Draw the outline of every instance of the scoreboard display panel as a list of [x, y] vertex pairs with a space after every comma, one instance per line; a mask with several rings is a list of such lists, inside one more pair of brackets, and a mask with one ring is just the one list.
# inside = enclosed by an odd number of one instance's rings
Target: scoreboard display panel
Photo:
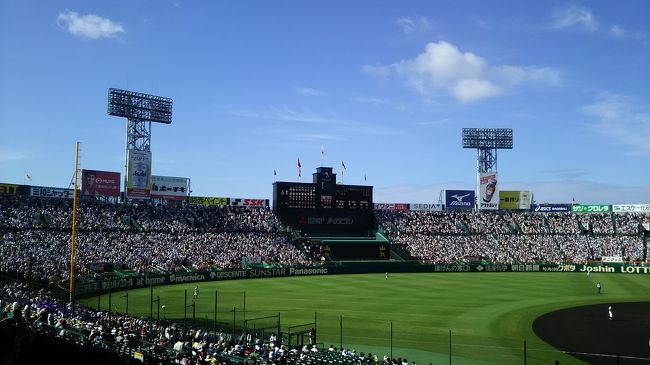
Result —
[[273, 209], [284, 221], [288, 225], [307, 233], [342, 233], [358, 235], [370, 235], [375, 226], [373, 211], [372, 192], [372, 186], [348, 185], [342, 185], [336, 184], [336, 176], [331, 167], [319, 167], [313, 177], [313, 183], [285, 182], [275, 182], [273, 194]]
[[357, 259], [376, 260], [388, 260], [390, 257], [390, 250], [389, 245], [382, 243], [372, 243], [374, 244], [360, 243], [356, 244], [350, 243], [330, 244], [325, 244], [324, 251], [329, 253], [338, 259], [352, 259], [359, 260]]

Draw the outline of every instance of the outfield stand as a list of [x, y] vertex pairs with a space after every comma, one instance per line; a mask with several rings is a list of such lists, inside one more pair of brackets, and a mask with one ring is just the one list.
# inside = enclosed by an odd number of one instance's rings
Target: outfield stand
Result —
[[[257, 257], [267, 265], [297, 265], [306, 266], [321, 262], [326, 253], [322, 250], [322, 240], [315, 244], [286, 229], [269, 209], [189, 205], [112, 204], [88, 199], [79, 206], [78, 267], [81, 278], [107, 274], [105, 270], [97, 270], [97, 263], [112, 263], [120, 273], [138, 273], [242, 267], [242, 258]], [[644, 251], [640, 230], [644, 223], [648, 225], [649, 214], [629, 213], [620, 214], [606, 213], [573, 214], [569, 213], [531, 213], [479, 214], [472, 212], [375, 211], [379, 226], [376, 235], [388, 238], [393, 248], [391, 259], [447, 263], [478, 256], [490, 261], [504, 263], [543, 261], [548, 262], [582, 262], [608, 256], [619, 256], [631, 261], [644, 259]], [[49, 282], [67, 278], [69, 265], [67, 258], [70, 252], [71, 202], [67, 200], [22, 197], [0, 196], [0, 256], [0, 272], [30, 273], [33, 278]]]
[[503, 263], [550, 262], [570, 262], [583, 263], [590, 260], [598, 260], [605, 256], [619, 256], [629, 261], [641, 261], [644, 257], [643, 239], [640, 228], [643, 223], [650, 221], [650, 215], [634, 213], [619, 214], [605, 213], [574, 214], [570, 213], [524, 213], [482, 214], [471, 212], [457, 212], [451, 213], [407, 211], [378, 211], [377, 217], [393, 244], [408, 251], [410, 255], [425, 263], [450, 263], [470, 257], [481, 257], [488, 261]]

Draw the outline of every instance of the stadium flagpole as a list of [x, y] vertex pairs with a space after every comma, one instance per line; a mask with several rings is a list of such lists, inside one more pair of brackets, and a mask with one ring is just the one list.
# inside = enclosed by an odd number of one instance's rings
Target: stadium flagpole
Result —
[[75, 298], [74, 296], [75, 274], [75, 257], [76, 235], [77, 229], [76, 225], [77, 219], [77, 209], [78, 199], [77, 195], [78, 172], [79, 150], [79, 146], [80, 142], [76, 141], [76, 146], [75, 159], [74, 182], [73, 198], [72, 221], [72, 231], [71, 246], [70, 269], [70, 280], [69, 284], [70, 296], [70, 301], [74, 308], [74, 302]]

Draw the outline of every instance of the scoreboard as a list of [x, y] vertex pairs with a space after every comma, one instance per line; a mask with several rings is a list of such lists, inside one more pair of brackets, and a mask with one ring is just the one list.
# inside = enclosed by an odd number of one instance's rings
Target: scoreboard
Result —
[[285, 182], [274, 182], [273, 187], [273, 208], [277, 215], [281, 217], [286, 224], [307, 233], [340, 234], [345, 234], [369, 236], [375, 227], [372, 196], [373, 190], [372, 186], [350, 185], [341, 185], [336, 183], [336, 176], [331, 167], [319, 167], [313, 177], [313, 183]]

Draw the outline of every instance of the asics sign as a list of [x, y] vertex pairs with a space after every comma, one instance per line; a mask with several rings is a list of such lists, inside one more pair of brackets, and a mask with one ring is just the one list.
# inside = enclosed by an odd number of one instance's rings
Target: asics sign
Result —
[[445, 190], [445, 209], [473, 209], [475, 201], [475, 192], [472, 190]]

